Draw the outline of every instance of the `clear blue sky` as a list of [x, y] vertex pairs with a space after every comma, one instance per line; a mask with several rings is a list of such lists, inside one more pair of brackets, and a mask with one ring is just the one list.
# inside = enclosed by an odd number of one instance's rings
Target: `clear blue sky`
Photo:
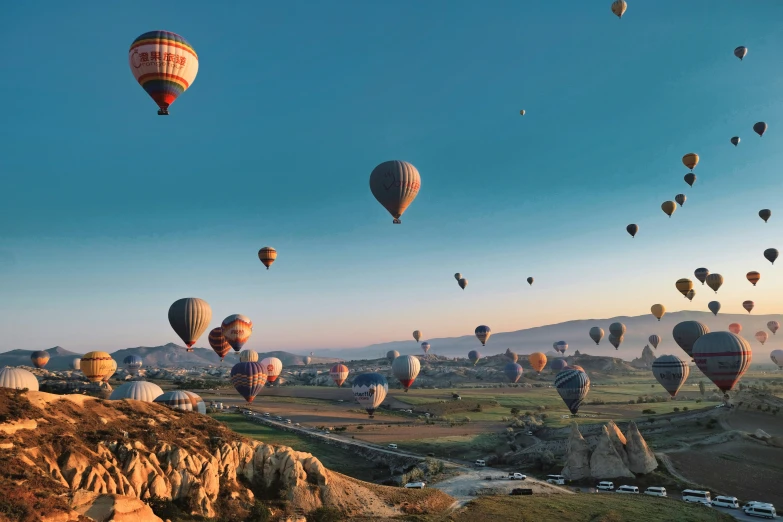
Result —
[[[180, 297], [199, 296], [212, 304], [214, 327], [228, 314], [246, 313], [256, 324], [248, 347], [260, 350], [355, 346], [407, 338], [416, 327], [430, 337], [470, 334], [479, 323], [498, 332], [579, 318], [645, 314], [652, 303], [704, 311], [712, 298], [701, 284], [691, 305], [675, 292], [674, 281], [703, 265], [727, 278], [719, 297], [726, 312], [740, 312], [743, 299], [755, 299], [758, 313], [775, 313], [783, 303], [781, 279], [761, 254], [766, 247], [782, 248], [783, 209], [779, 209], [782, 117], [783, 3], [775, 0], [632, 1], [622, 21], [610, 13], [610, 1], [343, 1], [326, 3], [216, 2], [53, 3], [15, 2], [3, 9], [0, 38], [6, 57], [0, 69], [0, 95], [5, 99], [0, 142], [0, 328], [0, 350], [61, 345], [76, 351], [179, 342], [165, 318], [170, 303]], [[199, 76], [164, 119], [128, 70], [127, 51], [135, 36], [159, 28], [182, 34], [199, 53]], [[422, 190], [397, 227], [369, 192], [368, 177], [375, 164], [391, 159], [409, 160], [422, 172]], [[693, 189], [683, 182], [682, 154], [693, 151], [702, 155]], [[267, 273], [255, 255], [264, 244], [278, 248], [279, 260]], [[660, 203], [682, 192], [690, 199], [669, 219], [660, 211]], [[763, 272], [755, 289], [743, 277], [749, 269]], [[770, 129], [761, 140], [750, 128], [761, 119]], [[461, 292], [451, 274], [460, 271], [471, 281]], [[738, 44], [751, 49], [743, 63], [731, 54]], [[772, 207], [774, 217], [765, 225], [755, 213]], [[641, 225], [635, 240], [624, 231], [631, 221]], [[736, 149], [728, 141], [736, 134], [743, 140]], [[532, 289], [523, 280], [530, 274], [537, 279]]]

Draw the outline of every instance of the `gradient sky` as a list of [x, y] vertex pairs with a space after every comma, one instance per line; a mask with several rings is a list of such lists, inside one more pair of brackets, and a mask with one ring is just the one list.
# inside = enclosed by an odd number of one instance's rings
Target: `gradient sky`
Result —
[[[783, 276], [761, 256], [765, 247], [783, 248], [783, 209], [779, 209], [783, 119], [783, 1], [632, 1], [622, 21], [610, 13], [610, 1], [493, 1], [489, 3], [449, 0], [373, 2], [343, 0], [333, 3], [203, 2], [64, 3], [15, 2], [5, 7], [0, 24], [0, 47], [7, 51], [0, 72], [0, 93], [5, 101], [0, 129], [0, 328], [0, 350], [61, 346], [76, 351], [181, 342], [167, 324], [167, 307], [178, 298], [197, 295], [212, 304], [214, 326], [233, 312], [250, 316], [256, 325], [247, 347], [261, 350], [348, 347], [408, 338], [417, 327], [428, 337], [463, 336], [482, 323], [499, 332], [575, 319], [646, 314], [654, 302], [673, 310], [705, 308], [716, 295], [700, 284], [692, 304], [678, 295], [673, 282], [703, 265], [727, 279], [718, 296], [725, 312], [742, 313], [741, 301], [754, 298], [757, 313], [777, 313], [783, 303]], [[159, 28], [182, 34], [199, 53], [199, 76], [164, 119], [128, 70], [127, 51], [135, 36]], [[397, 227], [368, 191], [369, 172], [389, 158], [411, 161], [422, 174], [422, 190]], [[693, 151], [702, 155], [693, 189], [683, 182], [682, 154]], [[267, 273], [255, 255], [264, 244], [279, 249], [278, 261]], [[660, 203], [682, 192], [690, 199], [669, 219], [662, 213]], [[761, 270], [761, 281], [755, 289], [744, 278], [746, 271]], [[759, 208], [772, 208], [774, 217], [766, 225], [756, 216]], [[460, 271], [471, 281], [461, 292], [451, 274]], [[751, 131], [760, 119], [770, 124], [763, 139]], [[743, 63], [731, 54], [738, 44], [750, 48]], [[624, 230], [633, 221], [641, 227], [634, 240]], [[736, 134], [743, 140], [737, 149], [728, 142]]]

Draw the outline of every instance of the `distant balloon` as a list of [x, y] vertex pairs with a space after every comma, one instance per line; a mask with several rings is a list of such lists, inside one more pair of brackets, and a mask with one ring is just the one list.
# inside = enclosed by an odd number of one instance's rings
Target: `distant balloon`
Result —
[[686, 295], [686, 297], [690, 300], [688, 301], [692, 301], [693, 297], [695, 297], [696, 293], [694, 289], [690, 289]]
[[609, 325], [609, 332], [616, 337], [623, 336], [626, 332], [626, 327], [623, 323], [615, 322]]
[[768, 260], [774, 265], [774, 261], [778, 258], [779, 254], [778, 250], [773, 248], [769, 248], [764, 251], [764, 257]]
[[775, 335], [777, 330], [780, 328], [780, 324], [778, 321], [772, 320], [774, 321], [768, 321], [767, 326], [771, 332]]
[[709, 328], [705, 325], [696, 321], [686, 321], [678, 323], [674, 328], [672, 333], [674, 340], [685, 352], [688, 356], [692, 357], [692, 351], [694, 343], [702, 336], [710, 332]]
[[747, 55], [748, 51], [747, 47], [743, 46], [740, 46], [735, 48], [733, 53], [735, 57], [739, 58], [741, 61]]
[[422, 336], [422, 335], [421, 331], [417, 330], [414, 330], [412, 336], [413, 334], [413, 338], [418, 342]]
[[637, 234], [639, 229], [638, 225], [634, 224], [628, 224], [626, 228], [627, 232], [632, 236], [632, 239]]
[[246, 316], [239, 314], [234, 314], [225, 318], [222, 323], [222, 329], [223, 335], [226, 340], [236, 352], [239, 352], [252, 335], [253, 325], [252, 321]]
[[523, 373], [523, 369], [521, 365], [517, 364], [518, 363], [508, 362], [504, 368], [504, 373], [511, 383], [516, 383], [519, 379]]
[[181, 298], [172, 304], [168, 312], [168, 318], [172, 328], [187, 346], [187, 351], [192, 352], [192, 347], [208, 326], [212, 316], [212, 312], [208, 303], [200, 298]]
[[257, 362], [241, 362], [234, 365], [230, 373], [230, 379], [237, 392], [249, 403], [252, 403], [255, 397], [263, 388], [268, 378], [261, 363]]
[[527, 281], [531, 287], [534, 281], [534, 278], [533, 277], [529, 277], [528, 276]]
[[352, 383], [352, 390], [355, 400], [367, 411], [370, 418], [374, 418], [374, 413], [383, 401], [388, 393], [388, 383], [385, 377], [378, 373], [365, 373], [357, 376]]
[[312, 357], [308, 356], [306, 356], [303, 358], [303, 362], [305, 366], [309, 365], [312, 361]]
[[716, 317], [721, 308], [721, 304], [716, 301], [712, 301], [708, 303], [708, 308]]
[[50, 358], [50, 354], [45, 351], [34, 351], [31, 355], [31, 360], [33, 364], [36, 368], [43, 368], [48, 362]]
[[681, 206], [683, 206], [685, 202], [687, 199], [685, 195], [683, 194], [677, 194], [675, 197], [675, 202]]
[[699, 268], [694, 271], [694, 273], [695, 277], [703, 284], [705, 283], [706, 279], [709, 274], [709, 270], [705, 268]]
[[123, 364], [127, 372], [132, 375], [137, 376], [143, 364], [143, 361], [141, 357], [137, 355], [127, 355], [123, 360]]
[[547, 361], [547, 358], [545, 354], [540, 352], [536, 352], [528, 356], [528, 360], [532, 367], [539, 375], [546, 365]]
[[664, 305], [660, 304], [655, 304], [651, 306], [651, 312], [654, 317], [655, 317], [659, 322], [664, 315], [665, 315], [666, 311], [666, 309]]
[[392, 364], [392, 371], [395, 377], [399, 380], [403, 387], [406, 393], [415, 380], [419, 373], [421, 368], [419, 359], [410, 355], [402, 355], [394, 360]]
[[508, 348], [506, 349], [505, 355], [510, 361], [515, 363], [518, 362], [518, 354], [512, 351]]
[[556, 359], [551, 362], [550, 368], [555, 372], [558, 372], [567, 367], [568, 365], [565, 359]]
[[466, 278], [462, 278], [458, 280], [458, 282], [459, 286], [464, 290], [468, 284], [468, 280]]
[[481, 357], [481, 353], [476, 350], [471, 350], [468, 354], [468, 358], [473, 364], [475, 366]]
[[672, 215], [675, 211], [677, 207], [677, 204], [673, 201], [665, 201], [665, 202], [661, 204], [661, 208], [665, 214], [667, 214], [670, 218]]
[[756, 271], [750, 271], [752, 272], [748, 272], [746, 276], [749, 282], [751, 282], [755, 287], [760, 278], [760, 273]]
[[480, 325], [475, 330], [475, 334], [478, 339], [482, 344], [483, 347], [491, 335], [491, 330], [488, 326]]
[[341, 387], [347, 378], [350, 371], [348, 367], [342, 364], [335, 364], [330, 370], [330, 376], [338, 387]]
[[605, 332], [602, 328], [595, 326], [590, 329], [589, 334], [590, 338], [599, 346], [600, 341], [603, 337]]
[[736, 335], [740, 334], [742, 330], [742, 328], [741, 324], [737, 323], [731, 323], [728, 328], [730, 332]]
[[690, 186], [692, 187], [695, 182], [697, 178], [695, 174], [691, 173], [687, 173], [684, 177], [684, 181]]
[[627, 9], [627, 2], [624, 0], [615, 0], [611, 5], [611, 10], [620, 20]]
[[387, 352], [386, 356], [387, 360], [391, 363], [395, 359], [400, 356], [399, 352], [395, 350], [391, 350]]
[[376, 199], [394, 218], [393, 223], [397, 224], [401, 223], [400, 218], [416, 197], [420, 189], [421, 179], [418, 171], [412, 164], [402, 161], [386, 161], [375, 167], [370, 176], [370, 189]]
[[753, 127], [754, 132], [756, 132], [761, 138], [766, 131], [768, 127], [766, 123], [764, 122], [757, 122]]
[[729, 332], [713, 332], [701, 336], [695, 343], [693, 349], [693, 357], [696, 364], [699, 368], [722, 392], [729, 392], [746, 371], [752, 360], [752, 351], [748, 342], [742, 338]]
[[584, 368], [578, 365], [570, 365], [569, 368], [584, 372], [585, 371]]
[[677, 280], [675, 284], [677, 290], [681, 293], [686, 297], [688, 293], [693, 287], [693, 283], [690, 279], [682, 278]]
[[614, 346], [616, 350], [618, 350], [624, 339], [623, 335], [619, 336], [615, 336], [615, 335], [610, 333], [609, 337], [608, 338], [609, 342]]
[[460, 273], [455, 273], [454, 276], [455, 280], [460, 281], [458, 280], [462, 279], [462, 274]]
[[765, 223], [766, 223], [771, 216], [771, 210], [767, 209], [763, 209], [758, 212], [758, 214], [762, 220], [763, 219]]
[[555, 343], [555, 350], [561, 353], [562, 354], [564, 354], [568, 348], [568, 344], [564, 341], [559, 341]]
[[672, 398], [676, 397], [679, 390], [689, 376], [689, 367], [687, 363], [678, 357], [671, 355], [663, 355], [656, 359], [652, 364], [652, 370], [655, 378], [671, 396]]
[[783, 371], [783, 350], [774, 350], [772, 351], [770, 356], [773, 363], [777, 365], [781, 371], [782, 369]]
[[758, 331], [755, 335], [756, 340], [757, 340], [761, 343], [762, 347], [768, 339], [768, 334], [764, 331]]
[[716, 294], [722, 285], [724, 281], [722, 275], [716, 273], [712, 273], [707, 276], [706, 281], [707, 286], [714, 290]]
[[81, 369], [81, 358], [74, 358], [72, 362], [72, 369], [75, 371], [80, 371]]
[[276, 259], [277, 255], [277, 251], [272, 247], [267, 246], [260, 249], [258, 253], [259, 260], [263, 263], [267, 270], [269, 269]]
[[577, 414], [579, 408], [586, 397], [590, 389], [590, 381], [588, 375], [583, 371], [570, 368], [565, 368], [557, 374], [554, 381], [554, 385], [566, 405], [572, 414]]
[[658, 346], [661, 341], [661, 337], [658, 335], [653, 334], [649, 336], [648, 340], [651, 345], [652, 345], [655, 350]]
[[239, 353], [240, 358], [240, 362], [256, 362], [259, 360], [259, 356], [256, 351], [251, 349], [243, 350]]
[[83, 374], [90, 382], [101, 382], [110, 372], [112, 373], [113, 362], [116, 370], [116, 364], [107, 352], [93, 351], [86, 354], [81, 358], [80, 367]]
[[525, 110], [520, 110], [519, 112], [521, 116], [524, 116], [525, 114]]
[[421, 348], [425, 354], [427, 354], [431, 347], [430, 343], [426, 342], [422, 342], [424, 343], [421, 343]]
[[208, 338], [209, 343], [212, 348], [223, 362], [224, 357], [231, 350], [231, 346], [224, 337], [222, 327], [216, 327], [210, 331]]
[[263, 369], [267, 376], [267, 382], [274, 383], [277, 379], [282, 371], [283, 366], [281, 360], [275, 357], [267, 357], [260, 361], [261, 366], [262, 365]]
[[747, 300], [742, 303], [743, 308], [747, 310], [749, 314], [752, 310], [754, 308], [755, 304], [752, 300]]
[[735, 136], [730, 139], [731, 143], [736, 147], [740, 142], [741, 141], [739, 137]]
[[691, 170], [693, 170], [699, 162], [699, 158], [698, 154], [694, 153], [689, 153], [684, 155], [682, 159], [683, 164]]

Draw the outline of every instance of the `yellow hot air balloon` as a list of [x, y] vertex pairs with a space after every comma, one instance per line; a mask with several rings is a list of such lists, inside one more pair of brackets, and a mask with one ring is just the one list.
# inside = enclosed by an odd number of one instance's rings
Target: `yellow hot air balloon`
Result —
[[688, 296], [688, 292], [694, 287], [692, 281], [686, 278], [681, 278], [676, 283], [676, 289], [686, 297]]
[[665, 307], [661, 304], [654, 304], [651, 308], [651, 313], [660, 321], [666, 312], [666, 311]]
[[682, 161], [685, 166], [692, 170], [696, 167], [699, 161], [699, 156], [695, 153], [688, 153], [683, 156]]
[[677, 204], [673, 201], [665, 201], [665, 202], [661, 204], [661, 208], [665, 214], [666, 213], [670, 218], [675, 211], [677, 207]]
[[615, 0], [611, 5], [611, 12], [621, 19], [623, 15], [627, 9], [627, 2], [624, 0]]
[[547, 360], [545, 353], [537, 352], [529, 355], [529, 362], [535, 371], [539, 374], [543, 369], [546, 366]]
[[707, 276], [706, 280], [706, 284], [717, 293], [719, 288], [721, 287], [724, 281], [722, 275], [716, 273], [712, 273]]
[[80, 368], [85, 377], [91, 382], [101, 382], [116, 367], [112, 357], [106, 352], [94, 351], [86, 353], [81, 359]]

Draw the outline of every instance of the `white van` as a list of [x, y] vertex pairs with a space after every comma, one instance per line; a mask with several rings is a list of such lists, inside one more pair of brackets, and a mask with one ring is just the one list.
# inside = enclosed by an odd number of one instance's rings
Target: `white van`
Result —
[[392, 443], [387, 445], [388, 449], [398, 449], [398, 448], [397, 444]]
[[644, 494], [654, 496], [662, 497], [666, 497], [667, 493], [666, 488], [662, 487], [648, 487], [644, 492]]
[[479, 467], [485, 467], [486, 465], [484, 460], [480, 459], [478, 460], [476, 460], [474, 464]]
[[735, 509], [739, 509], [740, 507], [737, 497], [725, 496], [717, 496], [712, 500], [712, 505], [715, 506], [728, 508]]
[[746, 506], [743, 510], [746, 515], [759, 517], [764, 518], [772, 519], [776, 517], [776, 512], [774, 507], [770, 504], [754, 504], [752, 505]]
[[682, 500], [689, 502], [701, 503], [708, 506], [712, 506], [710, 491], [694, 490], [687, 489], [682, 491]]
[[606, 491], [610, 491], [614, 490], [614, 486], [613, 482], [609, 481], [600, 481], [596, 488], [597, 490]]
[[565, 485], [565, 480], [564, 476], [560, 475], [548, 475], [547, 478], [546, 482], [551, 484], [560, 485]]
[[618, 493], [639, 494], [639, 490], [637, 486], [622, 485], [614, 492]]

